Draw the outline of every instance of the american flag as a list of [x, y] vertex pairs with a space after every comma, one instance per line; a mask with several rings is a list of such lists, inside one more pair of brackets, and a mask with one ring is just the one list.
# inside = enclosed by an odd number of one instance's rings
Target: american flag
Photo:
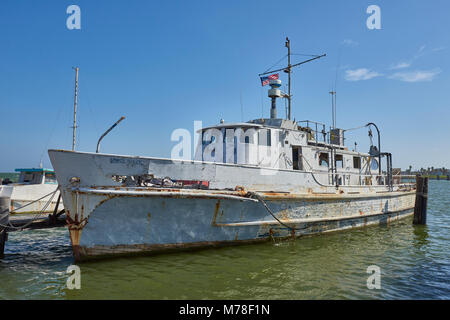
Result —
[[273, 74], [268, 76], [262, 77], [260, 77], [262, 85], [263, 86], [267, 85], [267, 83], [268, 85], [270, 80], [275, 80], [279, 79], [279, 74], [277, 73], [278, 74]]

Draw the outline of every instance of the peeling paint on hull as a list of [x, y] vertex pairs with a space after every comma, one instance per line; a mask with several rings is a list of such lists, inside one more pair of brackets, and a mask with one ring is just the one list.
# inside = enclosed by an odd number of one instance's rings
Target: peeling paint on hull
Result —
[[413, 215], [414, 193], [409, 193], [395, 197], [388, 196], [366, 197], [359, 200], [322, 200], [300, 199], [288, 201], [277, 200], [267, 201], [268, 206], [275, 212], [278, 218], [289, 226], [297, 229], [294, 234], [291, 229], [281, 225], [270, 216], [260, 203], [232, 199], [136, 197], [113, 197], [101, 202], [90, 214], [85, 227], [70, 231], [76, 261], [109, 256], [138, 254], [243, 244], [267, 241], [273, 238], [292, 238], [325, 233], [379, 224], [385, 224]]
[[[257, 239], [243, 240], [233, 240], [218, 242], [211, 241], [207, 242], [178, 243], [170, 244], [134, 244], [107, 246], [105, 245], [96, 245], [92, 247], [88, 247], [80, 246], [76, 248], [77, 261], [84, 261], [93, 259], [104, 258], [115, 256], [125, 256], [149, 254], [164, 253], [175, 251], [181, 251], [198, 249], [215, 248], [227, 246], [243, 245], [248, 244], [255, 244], [269, 241], [273, 238], [282, 238], [287, 239], [292, 237], [291, 235], [282, 237], [276, 236], [276, 230], [270, 230], [273, 232]], [[385, 224], [409, 217], [413, 215], [413, 209], [404, 212], [388, 214], [381, 219], [377, 219], [373, 221], [357, 222], [358, 218], [353, 221], [348, 225], [344, 227], [333, 227], [332, 225], [310, 226], [310, 232], [296, 232], [295, 238], [335, 232], [381, 224]]]

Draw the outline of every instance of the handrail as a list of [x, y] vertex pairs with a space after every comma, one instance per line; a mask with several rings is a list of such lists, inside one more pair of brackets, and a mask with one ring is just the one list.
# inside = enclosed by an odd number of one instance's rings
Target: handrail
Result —
[[[306, 128], [309, 128], [314, 134], [314, 140], [315, 142], [319, 142], [319, 134], [322, 134], [323, 136], [323, 142], [326, 143], [326, 137], [328, 134], [325, 128], [326, 128], [325, 124], [319, 122], [308, 120], [301, 120], [303, 121], [298, 121], [297, 124], [304, 123], [306, 123]], [[309, 127], [309, 124], [314, 124], [315, 126], [315, 130]], [[322, 130], [320, 132], [318, 129], [319, 126], [322, 126]]]
[[[389, 174], [364, 174], [352, 172], [339, 172], [317, 171], [303, 171], [303, 172], [311, 174], [316, 183], [323, 186], [332, 187], [344, 186], [348, 187], [371, 186], [385, 186], [389, 187], [403, 185], [415, 185], [415, 181], [402, 181], [405, 179], [415, 179], [415, 176], [411, 175], [396, 175], [391, 180]], [[327, 175], [333, 181], [341, 177], [348, 176], [354, 176], [359, 177], [359, 184], [329, 184], [325, 185], [321, 183], [316, 179], [315, 175]], [[376, 182], [373, 184], [363, 184], [362, 182], [364, 178], [372, 178], [375, 180], [370, 180], [370, 183]], [[395, 182], [398, 181], [398, 183]]]

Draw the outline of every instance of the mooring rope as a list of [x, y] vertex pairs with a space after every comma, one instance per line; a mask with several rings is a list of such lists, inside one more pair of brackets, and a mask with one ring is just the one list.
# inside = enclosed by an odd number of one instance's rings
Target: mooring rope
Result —
[[[54, 191], [26, 205], [19, 208], [20, 209], [38, 201], [50, 195], [52, 196], [49, 199], [40, 211], [39, 213], [35, 214], [35, 215], [30, 221], [23, 225], [19, 227], [13, 226], [9, 220], [8, 224], [10, 225], [6, 225], [0, 224], [0, 227], [7, 228], [11, 228], [19, 230], [22, 230], [30, 225], [35, 221], [40, 218], [40, 217], [50, 204], [52, 201], [58, 189]], [[4, 213], [6, 211], [4, 211], [0, 213]]]
[[253, 197], [257, 199], [265, 208], [276, 221], [280, 224], [284, 226], [292, 231], [306, 229], [304, 228], [301, 229], [299, 228], [292, 227], [284, 223], [276, 217], [269, 207], [268, 207], [266, 203], [263, 199], [258, 193], [249, 191], [247, 194], [251, 197]]
[[[53, 195], [59, 190], [56, 190], [52, 192], [48, 194], [47, 194], [42, 197], [27, 204], [14, 210], [15, 211], [21, 210], [21, 209], [26, 207], [45, 198], [51, 195]], [[1, 212], [0, 213], [0, 214], [4, 212], [5, 211]], [[13, 213], [15, 212], [11, 212], [9, 213]]]

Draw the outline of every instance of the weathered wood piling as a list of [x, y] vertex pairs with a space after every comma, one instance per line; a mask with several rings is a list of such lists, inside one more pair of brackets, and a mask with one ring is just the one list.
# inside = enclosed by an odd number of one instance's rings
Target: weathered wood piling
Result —
[[427, 211], [428, 189], [428, 177], [425, 177], [418, 175], [416, 177], [416, 195], [414, 213], [414, 219], [413, 224], [423, 225], [426, 224]]
[[0, 259], [4, 258], [4, 249], [7, 238], [7, 231], [5, 230], [1, 230], [0, 233]]
[[7, 240], [7, 227], [9, 220], [9, 216], [10, 198], [8, 197], [0, 197], [0, 258], [4, 258], [4, 251], [5, 243]]

